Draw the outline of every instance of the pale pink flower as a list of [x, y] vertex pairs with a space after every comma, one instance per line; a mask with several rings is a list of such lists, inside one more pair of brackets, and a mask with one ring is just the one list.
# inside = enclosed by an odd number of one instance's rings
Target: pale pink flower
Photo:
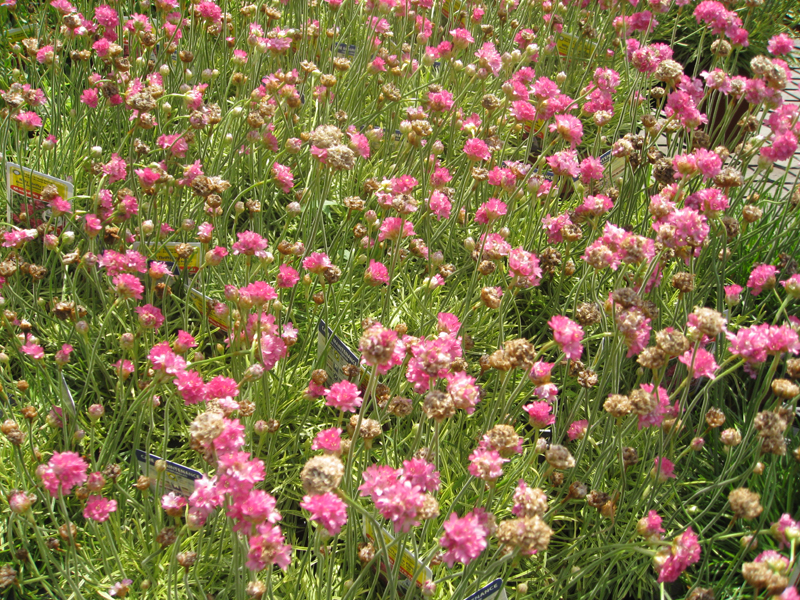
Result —
[[755, 267], [752, 271], [746, 285], [751, 290], [751, 294], [755, 296], [759, 295], [764, 288], [771, 289], [775, 286], [775, 278], [779, 270], [772, 265], [766, 264], [762, 264]]
[[482, 204], [476, 212], [474, 219], [475, 223], [488, 224], [498, 219], [507, 213], [507, 207], [505, 203], [495, 198], [491, 198]]
[[440, 485], [439, 473], [436, 469], [434, 465], [421, 458], [415, 458], [404, 461], [400, 479], [410, 482], [412, 486], [419, 488], [423, 492], [432, 492], [438, 490]]
[[715, 372], [718, 367], [713, 354], [702, 348], [697, 348], [694, 354], [692, 350], [688, 350], [683, 355], [679, 357], [679, 361], [687, 366], [694, 379], [703, 377], [707, 377], [713, 380], [715, 377]]
[[89, 466], [81, 456], [74, 452], [67, 451], [62, 453], [55, 452], [47, 464], [42, 464], [37, 468], [37, 472], [47, 490], [54, 496], [60, 492], [64, 495], [69, 494], [74, 487], [85, 482], [87, 478], [87, 470]]
[[582, 354], [583, 348], [581, 344], [584, 333], [581, 327], [576, 323], [565, 316], [555, 315], [548, 321], [548, 325], [553, 329], [554, 339], [569, 360], [578, 360]]
[[584, 419], [572, 422], [568, 428], [567, 435], [570, 440], [573, 441], [580, 439], [584, 437], [588, 428], [588, 421]]
[[266, 258], [267, 254], [266, 249], [268, 245], [267, 239], [256, 233], [251, 231], [237, 232], [238, 241], [232, 245], [234, 255], [242, 254], [249, 256], [255, 256], [259, 258]]
[[465, 143], [463, 150], [470, 160], [475, 161], [485, 161], [491, 159], [491, 151], [486, 143], [482, 140], [478, 138], [469, 138]]

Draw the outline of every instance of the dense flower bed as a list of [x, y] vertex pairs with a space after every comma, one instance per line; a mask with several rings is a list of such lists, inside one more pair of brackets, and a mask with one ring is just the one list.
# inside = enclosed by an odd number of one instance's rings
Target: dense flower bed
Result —
[[3, 1], [0, 137], [4, 149], [7, 215], [0, 254], [0, 407], [2, 414], [0, 591], [28, 598], [466, 598], [478, 590], [536, 598], [799, 598], [797, 588], [800, 356], [799, 187], [773, 165], [794, 160], [800, 110], [783, 102], [794, 41], [781, 29], [793, 1], [571, 0], [334, 0], [252, 4], [177, 0], [21, 4]]

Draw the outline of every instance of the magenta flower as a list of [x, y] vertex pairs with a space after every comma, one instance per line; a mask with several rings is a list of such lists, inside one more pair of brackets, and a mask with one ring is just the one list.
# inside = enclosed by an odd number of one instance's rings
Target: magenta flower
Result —
[[479, 59], [479, 65], [483, 68], [491, 70], [494, 76], [498, 76], [502, 66], [502, 58], [500, 54], [496, 49], [493, 43], [489, 42], [485, 42], [479, 51], [475, 52], [475, 56]]
[[45, 488], [54, 496], [60, 492], [65, 495], [69, 494], [74, 487], [85, 482], [87, 478], [88, 463], [79, 455], [74, 452], [67, 451], [62, 453], [55, 452], [48, 463], [39, 465], [37, 469], [37, 474], [41, 478]]
[[417, 515], [423, 505], [425, 496], [419, 489], [406, 480], [398, 480], [386, 487], [382, 494], [372, 496], [375, 505], [384, 518], [393, 522], [395, 532], [408, 532], [411, 527], [418, 524]]
[[387, 465], [372, 465], [363, 471], [362, 476], [364, 483], [359, 488], [359, 496], [371, 496], [373, 500], [383, 494], [385, 490], [394, 485], [398, 481], [399, 471]]
[[674, 479], [677, 477], [674, 473], [674, 463], [668, 459], [663, 457], [656, 457], [654, 460], [654, 465], [652, 473], [660, 482], [664, 482], [670, 479]]
[[268, 245], [267, 239], [256, 233], [251, 231], [237, 232], [238, 241], [232, 245], [234, 255], [242, 254], [249, 256], [255, 256], [259, 258], [266, 258], [267, 254], [266, 249]]
[[578, 420], [571, 423], [568, 429], [567, 434], [568, 438], [572, 441], [576, 440], [581, 439], [585, 436], [588, 426], [588, 421], [584, 419]]
[[579, 360], [582, 353], [583, 347], [581, 343], [584, 333], [581, 327], [576, 323], [565, 316], [555, 315], [548, 321], [548, 325], [553, 329], [554, 339], [569, 360]]
[[775, 284], [775, 278], [779, 270], [772, 265], [766, 264], [762, 264], [755, 267], [752, 271], [746, 285], [751, 291], [752, 295], [757, 296], [762, 292], [764, 288], [771, 289]]
[[127, 162], [116, 153], [112, 153], [111, 160], [106, 164], [102, 168], [103, 173], [107, 175], [109, 184], [126, 179], [127, 175]]
[[325, 253], [314, 252], [302, 260], [302, 264], [303, 268], [315, 274], [322, 274], [325, 269], [333, 266], [333, 264]]
[[483, 140], [476, 138], [470, 138], [465, 143], [463, 150], [470, 160], [475, 161], [485, 161], [491, 159], [491, 152], [487, 144]]
[[664, 557], [664, 553], [656, 556], [656, 569], [659, 573], [658, 580], [659, 583], [675, 581], [689, 566], [695, 563], [700, 559], [701, 551], [697, 536], [690, 527], [682, 534], [673, 539], [672, 544]]
[[438, 490], [440, 485], [440, 479], [439, 474], [434, 465], [421, 458], [414, 458], [403, 462], [403, 467], [400, 479], [410, 482], [412, 486], [419, 488], [423, 492], [432, 492]]
[[299, 282], [300, 278], [299, 273], [289, 265], [284, 263], [285, 264], [280, 265], [278, 275], [276, 279], [276, 283], [279, 288], [292, 288]]
[[20, 351], [25, 354], [30, 356], [35, 360], [40, 360], [44, 358], [44, 348], [36, 343], [36, 338], [29, 333], [26, 336], [26, 343], [21, 346]]
[[18, 122], [20, 128], [25, 131], [32, 131], [42, 126], [43, 123], [41, 117], [36, 113], [32, 111], [23, 111], [11, 117]]
[[331, 428], [320, 431], [315, 437], [312, 443], [312, 450], [321, 450], [327, 454], [339, 454], [341, 450], [341, 434], [342, 430], [339, 428]]
[[326, 398], [326, 405], [336, 408], [344, 412], [356, 412], [362, 403], [362, 399], [359, 390], [357, 386], [348, 381], [341, 381], [332, 385], [330, 389], [326, 390], [325, 396]]
[[393, 241], [397, 241], [402, 237], [408, 237], [416, 235], [412, 222], [399, 217], [387, 217], [382, 221], [380, 228], [380, 232], [378, 236], [378, 242], [388, 239]]
[[306, 494], [299, 506], [311, 513], [310, 519], [320, 524], [327, 530], [330, 535], [336, 535], [340, 532], [342, 527], [347, 523], [347, 508], [345, 503], [335, 494], [331, 492], [327, 492], [320, 495], [310, 496]]
[[287, 193], [291, 191], [294, 181], [293, 175], [291, 169], [288, 167], [275, 162], [272, 166], [272, 172], [275, 179], [281, 188], [283, 192]]
[[713, 380], [715, 377], [714, 373], [718, 367], [713, 354], [702, 348], [697, 348], [696, 353], [691, 350], [687, 350], [678, 360], [688, 367], [694, 379], [703, 377], [707, 377]]
[[366, 270], [364, 278], [369, 285], [377, 286], [389, 283], [389, 275], [388, 270], [385, 265], [377, 261], [371, 259], [368, 267]]
[[98, 104], [99, 96], [99, 91], [95, 88], [91, 88], [83, 91], [80, 97], [80, 102], [85, 104], [91, 108], [96, 108]]
[[790, 54], [794, 49], [794, 40], [786, 34], [782, 33], [772, 37], [768, 42], [767, 47], [769, 53], [775, 55], [783, 55]]
[[534, 402], [525, 406], [524, 409], [529, 415], [529, 421], [532, 427], [539, 429], [547, 427], [553, 424], [555, 420], [555, 416], [551, 414], [552, 406], [547, 402], [542, 401], [540, 402]]
[[438, 543], [445, 549], [443, 560], [451, 569], [456, 562], [467, 565], [477, 558], [487, 547], [487, 538], [489, 533], [488, 524], [488, 516], [483, 509], [478, 508], [459, 518], [455, 512], [451, 514], [448, 520], [443, 523], [444, 534]]

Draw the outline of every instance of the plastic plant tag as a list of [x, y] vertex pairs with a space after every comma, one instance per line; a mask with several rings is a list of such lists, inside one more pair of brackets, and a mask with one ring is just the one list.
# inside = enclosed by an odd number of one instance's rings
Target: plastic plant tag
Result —
[[201, 315], [205, 315], [210, 324], [226, 332], [230, 330], [229, 322], [227, 318], [217, 313], [215, 309], [219, 302], [203, 294], [197, 290], [187, 286], [187, 290], [189, 295], [189, 299]]
[[[324, 320], [320, 319], [318, 326], [318, 356], [327, 351], [325, 363], [325, 369], [328, 375], [328, 385], [348, 379], [344, 373], [344, 367], [347, 365], [359, 366], [359, 357], [337, 336], [333, 332], [327, 325]], [[331, 344], [327, 348], [329, 339]]]
[[[42, 198], [41, 193], [44, 188], [49, 185], [54, 185], [59, 196], [66, 200], [74, 195], [74, 187], [72, 183], [10, 162], [6, 162], [7, 200], [7, 214], [8, 222], [22, 228], [34, 228], [50, 220], [50, 208]], [[27, 218], [23, 223], [20, 218], [22, 213], [27, 214]]]
[[354, 57], [357, 51], [357, 46], [352, 44], [342, 42], [334, 45], [333, 50], [336, 55], [342, 57]]
[[[409, 550], [404, 548], [399, 564], [399, 573], [421, 589], [425, 582], [433, 578], [432, 571]], [[394, 537], [383, 528], [377, 528], [367, 519], [364, 523], [364, 534], [374, 545], [377, 552], [385, 545], [387, 549], [389, 568], [395, 567], [399, 550], [397, 545], [393, 545]], [[386, 574], [387, 568], [383, 561], [381, 561], [381, 570]], [[383, 536], [383, 544], [376, 542], [377, 535]]]
[[63, 372], [61, 374], [61, 383], [62, 403], [71, 413], [74, 417], [77, 413], [76, 407], [73, 396], [68, 386], [65, 378]]
[[586, 56], [587, 58], [591, 56], [597, 46], [597, 42], [568, 33], [564, 33], [560, 35], [556, 45], [559, 55], [564, 56], [571, 54], [578, 54]]
[[[171, 461], [166, 461], [166, 469], [163, 479], [163, 493], [174, 492], [183, 496], [187, 497], [193, 493], [194, 489], [194, 482], [204, 476], [201, 472]], [[155, 462], [162, 459], [156, 455], [137, 449], [135, 453], [141, 474], [151, 477], [155, 477]]]
[[[200, 251], [201, 245], [197, 242], [182, 243], [178, 242], [170, 242], [162, 244], [154, 243], [146, 243], [142, 244], [135, 242], [132, 246], [132, 250], [138, 250], [140, 246], [146, 247], [151, 254], [148, 259], [163, 262], [174, 272], [177, 273], [185, 269], [191, 274], [195, 274], [199, 270], [201, 255]], [[185, 245], [194, 248], [194, 252], [186, 259], [179, 258], [177, 250], [180, 245]]]
[[28, 37], [34, 37], [36, 34], [36, 29], [33, 25], [30, 24], [10, 29], [6, 31], [5, 38], [8, 43], [11, 44], [18, 42]]
[[601, 163], [605, 170], [601, 190], [606, 190], [612, 186], [615, 179], [624, 172], [626, 163], [624, 157], [613, 158], [611, 150], [608, 150], [599, 157]]
[[497, 578], [473, 594], [467, 597], [465, 600], [507, 600], [507, 595], [504, 587], [502, 578]]

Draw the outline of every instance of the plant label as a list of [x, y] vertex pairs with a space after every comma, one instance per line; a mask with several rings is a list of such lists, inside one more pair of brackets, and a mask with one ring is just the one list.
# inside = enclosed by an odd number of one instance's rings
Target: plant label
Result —
[[[187, 498], [194, 490], [194, 482], [204, 476], [201, 472], [171, 461], [166, 461], [166, 469], [163, 480], [163, 492], [167, 493], [172, 491]], [[137, 449], [135, 453], [141, 474], [151, 477], [155, 475], [155, 462], [161, 458], [151, 453]]]
[[7, 216], [8, 222], [23, 228], [34, 228], [47, 222], [51, 216], [50, 208], [42, 198], [41, 193], [44, 188], [49, 185], [54, 185], [59, 196], [66, 200], [74, 195], [74, 187], [72, 183], [10, 162], [6, 162], [7, 202]]
[[504, 587], [502, 578], [497, 578], [476, 592], [465, 599], [466, 600], [507, 600], [507, 595]]
[[[417, 587], [421, 588], [425, 582], [433, 578], [432, 571], [423, 563], [408, 549], [404, 548], [399, 564], [399, 571], [409, 582], [413, 582]], [[389, 564], [389, 568], [393, 567], [397, 560], [399, 548], [393, 544], [395, 538], [383, 528], [375, 528], [371, 521], [366, 520], [364, 524], [364, 532], [366, 537], [375, 544], [376, 552], [383, 547], [375, 541], [378, 535], [382, 537], [383, 545], [387, 546], [387, 551]], [[387, 566], [381, 561], [381, 570], [385, 575], [387, 572]]]

